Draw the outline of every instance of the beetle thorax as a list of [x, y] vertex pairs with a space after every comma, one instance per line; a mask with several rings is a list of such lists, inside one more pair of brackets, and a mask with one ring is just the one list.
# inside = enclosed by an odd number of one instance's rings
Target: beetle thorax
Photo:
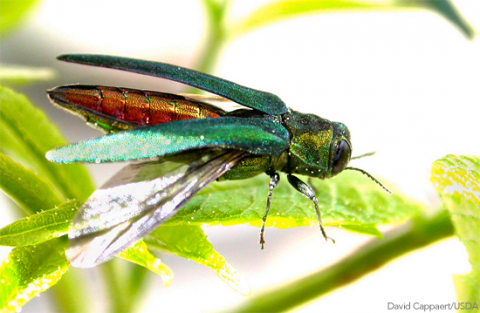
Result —
[[330, 176], [330, 153], [334, 130], [332, 123], [330, 121], [311, 114], [306, 114], [293, 111], [283, 115], [283, 122], [285, 126], [289, 131], [291, 135], [290, 146], [288, 153], [288, 161], [285, 168], [281, 171], [320, 178], [326, 178]]

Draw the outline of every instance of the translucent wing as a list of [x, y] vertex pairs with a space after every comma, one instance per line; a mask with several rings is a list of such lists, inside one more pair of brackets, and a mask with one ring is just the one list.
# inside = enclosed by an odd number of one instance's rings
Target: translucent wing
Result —
[[277, 155], [286, 150], [289, 145], [290, 135], [287, 129], [278, 122], [272, 118], [251, 118], [223, 117], [221, 118], [199, 119], [176, 121], [143, 128], [120, 132], [95, 139], [74, 144], [49, 151], [45, 156], [49, 160], [58, 163], [89, 162], [106, 162], [132, 160], [146, 158], [162, 157], [186, 151], [211, 148], [239, 150], [255, 154], [268, 155]]
[[189, 100], [196, 101], [209, 104], [224, 110], [229, 111], [236, 109], [240, 109], [244, 107], [237, 103], [231, 100], [217, 95], [209, 94], [196, 94], [182, 93], [177, 94], [184, 97]]
[[279, 115], [287, 112], [287, 108], [284, 102], [276, 95], [242, 86], [226, 80], [185, 68], [168, 64], [114, 56], [100, 55], [72, 54], [74, 55], [63, 55], [58, 57], [59, 60], [75, 63], [95, 66], [116, 69], [172, 80], [198, 88], [221, 96], [234, 101], [247, 107], [272, 115]]
[[[181, 164], [172, 167], [171, 164], [146, 163], [129, 165], [115, 176], [101, 188], [95, 191], [82, 207], [72, 223], [69, 233], [70, 245], [65, 254], [73, 266], [80, 267], [91, 267], [111, 259], [114, 255], [130, 246], [162, 224], [171, 217], [194, 195], [208, 184], [232, 168], [244, 156], [243, 152], [232, 150], [223, 151], [210, 151], [205, 153], [202, 158], [187, 165]], [[161, 173], [158, 178], [150, 177]]]

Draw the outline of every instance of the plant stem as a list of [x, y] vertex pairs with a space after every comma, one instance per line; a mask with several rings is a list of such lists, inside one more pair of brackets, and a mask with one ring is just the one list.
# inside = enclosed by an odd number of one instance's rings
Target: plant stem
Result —
[[129, 270], [128, 272], [129, 276], [125, 280], [125, 284], [128, 289], [128, 298], [125, 302], [128, 307], [124, 308], [124, 312], [132, 312], [137, 311], [138, 306], [141, 300], [144, 295], [143, 290], [145, 292], [146, 284], [151, 273], [149, 270], [144, 267], [134, 264], [126, 264]]
[[[137, 311], [137, 306], [140, 300], [143, 295], [142, 292], [148, 279], [149, 271], [144, 267], [134, 264], [118, 264], [119, 259], [115, 259], [102, 265], [101, 268], [105, 283], [105, 290], [108, 290], [108, 299], [110, 303], [109, 311], [113, 313], [125, 313]], [[122, 267], [118, 269], [117, 265], [122, 265]]]
[[108, 292], [108, 298], [110, 305], [109, 312], [115, 313], [128, 312], [130, 308], [128, 304], [128, 299], [130, 298], [126, 294], [124, 288], [122, 288], [121, 278], [118, 277], [118, 272], [115, 267], [115, 262], [118, 260], [114, 259], [110, 261], [103, 264], [100, 268], [104, 277], [105, 284], [105, 288]]
[[63, 276], [61, 280], [52, 288], [50, 296], [53, 301], [55, 308], [57, 312], [82, 313], [89, 311], [89, 302], [87, 298], [89, 294], [84, 292], [81, 297], [79, 295], [82, 289], [86, 284], [80, 275], [78, 271], [73, 270], [70, 268]]
[[286, 311], [326, 294], [351, 283], [397, 258], [408, 253], [431, 244], [454, 234], [454, 230], [447, 213], [443, 211], [432, 217], [420, 216], [413, 219], [410, 226], [406, 228], [401, 226], [387, 233], [383, 240], [372, 240], [341, 261], [327, 268], [300, 279], [258, 295], [250, 299], [241, 306], [234, 309], [235, 312], [273, 312]]
[[[227, 0], [222, 1], [208, 0], [203, 1], [207, 22], [207, 37], [204, 42], [202, 50], [199, 55], [199, 58], [195, 67], [195, 69], [206, 74], [212, 72], [214, 66], [224, 45], [226, 37], [224, 25], [224, 18], [228, 2]], [[190, 87], [187, 92], [198, 92], [198, 90]]]

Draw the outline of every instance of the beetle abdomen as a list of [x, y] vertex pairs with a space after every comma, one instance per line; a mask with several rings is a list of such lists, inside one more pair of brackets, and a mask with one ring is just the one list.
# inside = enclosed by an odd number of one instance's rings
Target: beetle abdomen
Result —
[[88, 117], [92, 111], [101, 113], [116, 120], [120, 120], [132, 124], [140, 126], [151, 125], [179, 120], [191, 119], [216, 118], [225, 115], [224, 111], [206, 103], [189, 100], [182, 96], [154, 91], [147, 91], [125, 88], [79, 85], [71, 85], [54, 88], [48, 92], [50, 99], [55, 103], [70, 110]]

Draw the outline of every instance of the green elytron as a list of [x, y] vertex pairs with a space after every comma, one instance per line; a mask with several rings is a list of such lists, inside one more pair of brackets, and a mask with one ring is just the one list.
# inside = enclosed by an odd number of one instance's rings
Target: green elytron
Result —
[[[266, 173], [270, 178], [266, 209], [260, 234], [260, 245], [264, 245], [264, 229], [274, 190], [280, 179], [278, 172], [286, 173], [290, 185], [314, 202], [320, 229], [325, 239], [329, 239], [322, 226], [320, 210], [314, 190], [293, 174], [298, 174], [323, 179], [333, 177], [345, 169], [359, 170], [384, 187], [365, 171], [347, 166], [351, 158], [350, 132], [344, 124], [330, 121], [311, 114], [303, 114], [287, 108], [280, 98], [272, 94], [247, 88], [222, 79], [173, 65], [118, 57], [98, 55], [65, 55], [58, 58], [64, 61], [116, 69], [169, 79], [217, 94], [222, 97], [207, 97], [195, 95], [180, 95], [113, 87], [74, 85], [57, 87], [47, 92], [51, 101], [65, 109], [84, 118], [89, 124], [106, 132], [106, 136], [49, 151], [46, 157], [51, 161], [59, 163], [86, 162], [107, 162], [145, 159], [143, 163], [129, 165], [93, 194], [82, 207], [72, 223], [69, 235], [71, 243], [66, 255], [74, 266], [90, 267], [108, 260], [152, 231], [171, 217], [197, 192], [214, 180], [243, 179]], [[227, 98], [247, 108], [227, 112], [209, 103], [213, 100], [221, 101]], [[172, 159], [178, 163], [177, 167], [152, 172], [148, 171]]]

